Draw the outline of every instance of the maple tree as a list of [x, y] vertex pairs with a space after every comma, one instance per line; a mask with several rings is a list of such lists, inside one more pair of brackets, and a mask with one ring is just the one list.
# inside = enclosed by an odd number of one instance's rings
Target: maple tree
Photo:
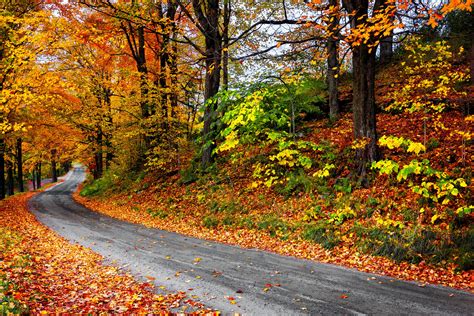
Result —
[[[23, 122], [17, 118], [19, 109], [23, 106], [23, 102], [28, 101], [28, 91], [16, 81], [25, 75], [24, 74], [32, 64], [35, 55], [35, 49], [31, 46], [28, 47], [28, 35], [23, 32], [22, 27], [31, 23], [33, 28], [37, 22], [34, 16], [29, 18], [28, 13], [35, 10], [35, 3], [31, 1], [23, 1], [17, 5], [13, 3], [7, 2], [2, 5], [2, 11], [6, 14], [2, 14], [0, 23], [2, 43], [0, 50], [1, 73], [0, 84], [1, 101], [0, 144], [0, 173], [2, 176], [0, 178], [0, 198], [5, 198], [5, 162], [4, 157], [7, 144], [6, 136], [10, 134], [16, 139], [17, 160], [18, 166], [19, 189], [23, 192], [22, 174], [21, 143], [21, 136], [18, 135], [24, 128]], [[12, 181], [11, 168], [11, 163], [9, 163], [9, 177]]]

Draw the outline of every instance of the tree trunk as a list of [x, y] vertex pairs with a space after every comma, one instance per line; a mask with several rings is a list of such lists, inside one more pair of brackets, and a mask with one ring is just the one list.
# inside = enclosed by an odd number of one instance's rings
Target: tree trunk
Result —
[[32, 179], [31, 181], [33, 186], [33, 190], [36, 190], [36, 180], [35, 182], [36, 176], [36, 165], [32, 171], [31, 177]]
[[[378, 158], [375, 106], [375, 55], [376, 49], [369, 49], [368, 44], [361, 43], [352, 47], [353, 81], [353, 130], [356, 149], [355, 157], [356, 165], [356, 173], [363, 184], [367, 184], [367, 178], [368, 164]], [[345, 0], [344, 5], [348, 12], [355, 13], [351, 23], [351, 28], [355, 29], [361, 24], [367, 23], [368, 10], [368, 0]]]
[[135, 62], [140, 78], [140, 99], [141, 117], [145, 122], [144, 126], [145, 130], [141, 137], [144, 142], [144, 147], [140, 149], [140, 156], [137, 165], [141, 167], [144, 163], [146, 151], [150, 148], [151, 138], [148, 132], [146, 119], [148, 119], [153, 111], [155, 110], [150, 108], [150, 103], [148, 99], [149, 95], [148, 81], [148, 71], [145, 50], [145, 39], [144, 26], [140, 25], [136, 26], [129, 21], [122, 21], [121, 26], [123, 31], [133, 58]]
[[3, 139], [0, 139], [0, 200], [4, 199], [6, 195], [6, 191], [5, 172], [5, 144]]
[[353, 49], [353, 67], [354, 71], [353, 88], [353, 120], [354, 138], [358, 145], [356, 151], [357, 174], [364, 183], [366, 180], [368, 164], [378, 158], [378, 152], [376, 144], [377, 140], [375, 106], [375, 52], [370, 52], [366, 45], [363, 44]]
[[[174, 40], [172, 47], [172, 54], [170, 55], [169, 64], [170, 71], [172, 83], [171, 88], [171, 98], [170, 102], [171, 108], [171, 113], [170, 115], [172, 119], [175, 119], [178, 105], [178, 91], [177, 87], [178, 77], [178, 66], [177, 62], [178, 50], [177, 44]], [[173, 34], [173, 38], [176, 39], [177, 33]]]
[[231, 4], [231, 0], [224, 0], [223, 24], [223, 42], [222, 65], [223, 87], [226, 91], [228, 89], [229, 79], [229, 73], [228, 69], [229, 59], [229, 51], [228, 53], [229, 45], [229, 27], [232, 9]]
[[[331, 120], [336, 120], [338, 116], [340, 111], [338, 98], [338, 78], [337, 78], [339, 70], [338, 53], [338, 44], [339, 40], [337, 38], [338, 35], [339, 19], [338, 17], [334, 16], [332, 21], [329, 25], [329, 29], [330, 35], [327, 44], [327, 52], [328, 56], [327, 61], [327, 68], [328, 97], [329, 109], [330, 111], [329, 116]], [[338, 6], [338, 0], [330, 0], [330, 5], [334, 6]]]
[[[160, 59], [159, 57], [160, 62], [159, 85], [159, 89], [162, 91], [168, 91], [167, 76], [166, 70], [169, 63], [169, 58], [168, 47], [170, 39], [169, 34], [162, 34], [162, 43], [163, 47], [161, 48]], [[162, 123], [163, 133], [166, 133], [169, 127], [168, 116], [168, 101], [170, 98], [168, 92], [160, 92], [159, 95], [160, 95], [159, 100], [161, 104], [161, 109]]]
[[41, 184], [42, 170], [41, 162], [39, 162], [36, 167], [37, 168], [36, 177], [35, 182], [36, 180], [37, 186], [36, 184], [37, 188], [37, 189], [41, 188]]
[[140, 106], [141, 104], [142, 116], [144, 118], [150, 117], [150, 111], [148, 97], [148, 88], [147, 77], [148, 71], [146, 61], [145, 49], [145, 45], [144, 26], [138, 26], [137, 31], [138, 40], [137, 57], [136, 56], [137, 69], [140, 74], [141, 97]]
[[51, 160], [52, 178], [52, 182], [54, 183], [58, 181], [57, 169], [57, 165], [56, 158], [57, 151], [56, 149], [52, 149], [51, 152]]
[[105, 89], [105, 96], [104, 100], [106, 108], [106, 114], [104, 119], [106, 124], [106, 130], [104, 133], [104, 142], [106, 147], [105, 164], [107, 171], [111, 164], [112, 160], [114, 156], [112, 142], [112, 137], [114, 128], [113, 127], [113, 122], [111, 102], [111, 97], [112, 93], [109, 89]]
[[102, 177], [103, 173], [103, 135], [102, 130], [99, 125], [98, 129], [96, 141], [96, 150], [95, 154], [96, 170], [96, 174], [97, 178], [98, 178]]
[[22, 147], [22, 139], [18, 137], [16, 145], [17, 157], [17, 179], [19, 192], [24, 192], [23, 173], [23, 166]]
[[[206, 49], [205, 54], [205, 61], [206, 73], [205, 80], [204, 103], [205, 101], [204, 121], [202, 133], [204, 142], [202, 151], [201, 164], [202, 169], [206, 169], [213, 161], [212, 152], [215, 147], [214, 139], [212, 139], [212, 124], [215, 118], [215, 112], [217, 108], [217, 103], [208, 101], [218, 93], [220, 84], [222, 44], [222, 36], [219, 30], [219, 0], [211, 0], [204, 2], [197, 0], [193, 0], [193, 8], [203, 31], [205, 39], [205, 45]], [[203, 5], [205, 8], [203, 12]]]
[[14, 171], [13, 164], [11, 161], [7, 161], [6, 163], [7, 169], [7, 194], [10, 196], [14, 195]]
[[[211, 126], [214, 121], [215, 112], [217, 108], [217, 102], [206, 102], [209, 100], [219, 91], [220, 71], [220, 67], [213, 61], [208, 59], [206, 62], [205, 100], [206, 104], [204, 114], [204, 122], [202, 134], [205, 142], [203, 149], [201, 163], [204, 170], [213, 162], [212, 152], [215, 147], [214, 139], [211, 138], [212, 126]], [[217, 55], [215, 58], [218, 59]], [[216, 61], [219, 63], [221, 61]]]
[[110, 138], [106, 138], [105, 143], [106, 148], [105, 163], [106, 170], [109, 170], [113, 157], [114, 157], [112, 145]]
[[387, 64], [391, 62], [393, 55], [393, 32], [391, 32], [391, 35], [383, 39], [380, 43], [380, 63], [383, 64]]
[[[393, 40], [394, 38], [393, 31], [391, 31], [389, 36], [386, 37], [382, 39], [379, 46], [380, 46], [380, 60], [379, 60], [382, 65], [390, 63], [392, 59], [393, 55]], [[389, 4], [387, 0], [380, 0], [374, 5], [377, 7], [385, 7]], [[393, 21], [393, 17], [392, 16], [391, 21]]]

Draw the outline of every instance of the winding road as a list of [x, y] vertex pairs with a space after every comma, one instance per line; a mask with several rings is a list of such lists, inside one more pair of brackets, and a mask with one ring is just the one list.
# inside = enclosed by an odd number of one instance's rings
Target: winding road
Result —
[[[414, 283], [360, 272], [351, 269], [278, 255], [263, 251], [236, 247], [189, 237], [122, 221], [91, 211], [72, 200], [72, 194], [85, 177], [84, 169], [77, 167], [66, 176], [65, 181], [35, 196], [30, 202], [30, 208], [40, 221], [70, 241], [79, 243], [103, 255], [108, 261], [126, 269], [142, 280], [156, 278], [156, 284], [172, 291], [185, 291], [190, 295], [197, 295], [203, 303], [226, 314], [237, 312], [246, 315], [295, 315], [302, 314], [321, 315], [357, 315], [372, 314], [395, 315], [474, 315], [474, 295], [440, 286], [421, 287]], [[231, 303], [233, 297], [236, 304]]]

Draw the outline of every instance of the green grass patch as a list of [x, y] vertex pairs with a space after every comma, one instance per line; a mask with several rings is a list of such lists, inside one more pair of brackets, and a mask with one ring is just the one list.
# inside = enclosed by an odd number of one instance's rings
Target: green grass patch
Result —
[[151, 217], [156, 218], [165, 219], [169, 214], [165, 211], [160, 209], [156, 210], [153, 210], [149, 208], [146, 211]]
[[218, 218], [216, 216], [212, 215], [209, 215], [203, 218], [203, 225], [207, 228], [211, 229], [212, 228], [216, 228], [219, 224], [220, 223]]
[[103, 194], [103, 193], [114, 185], [110, 177], [104, 177], [99, 179], [93, 180], [93, 181], [86, 184], [82, 189], [80, 193], [81, 196], [86, 197], [98, 196]]
[[282, 220], [277, 216], [273, 214], [270, 214], [265, 216], [257, 223], [256, 227], [260, 230], [264, 230], [268, 232], [272, 237], [279, 237], [283, 239], [288, 239], [289, 235], [293, 230], [293, 228], [290, 223], [286, 222]]
[[307, 240], [318, 243], [319, 244], [326, 249], [332, 249], [337, 246], [340, 242], [339, 236], [336, 236], [335, 231], [331, 224], [324, 221], [320, 221], [319, 223], [306, 225], [306, 226], [302, 233], [302, 237]]
[[371, 227], [364, 227], [359, 225], [354, 227], [354, 231], [358, 238], [356, 244], [362, 251], [376, 255], [388, 257], [398, 262], [405, 261], [416, 264], [424, 260], [429, 263], [436, 264], [451, 260], [459, 265], [459, 269], [466, 270], [474, 268], [474, 228], [464, 231], [456, 231], [455, 233], [441, 232], [428, 228], [416, 227], [408, 229]]

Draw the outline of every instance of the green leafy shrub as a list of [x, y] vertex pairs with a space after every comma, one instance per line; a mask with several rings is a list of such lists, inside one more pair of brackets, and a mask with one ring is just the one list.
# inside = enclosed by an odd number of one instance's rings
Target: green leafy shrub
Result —
[[198, 174], [193, 166], [191, 166], [188, 168], [180, 170], [180, 177], [179, 182], [186, 185], [186, 184], [190, 184], [195, 182], [199, 179], [199, 175]]
[[350, 194], [352, 191], [352, 184], [350, 179], [345, 177], [343, 178], [338, 178], [333, 186], [334, 190], [348, 194]]

